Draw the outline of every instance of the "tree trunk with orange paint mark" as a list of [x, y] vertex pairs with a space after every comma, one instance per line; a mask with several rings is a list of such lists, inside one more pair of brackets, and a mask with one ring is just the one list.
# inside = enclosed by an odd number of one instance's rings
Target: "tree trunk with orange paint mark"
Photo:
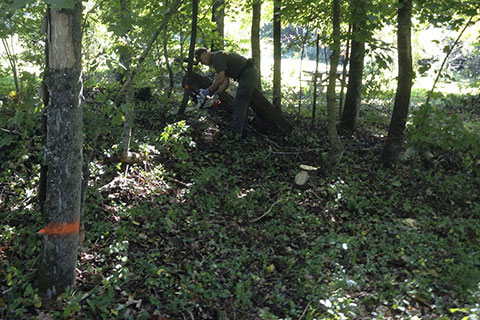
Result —
[[82, 175], [82, 117], [81, 94], [82, 89], [81, 68], [81, 14], [82, 6], [80, 0], [76, 0], [74, 8], [55, 9], [47, 8], [47, 29], [45, 82], [49, 95], [49, 100], [46, 109], [47, 126], [44, 162], [47, 167], [46, 182], [46, 194], [44, 209], [45, 228], [40, 231], [43, 236], [43, 246], [38, 273], [38, 286], [42, 297], [46, 300], [51, 300], [63, 292], [74, 286], [78, 247], [78, 223], [80, 215]]

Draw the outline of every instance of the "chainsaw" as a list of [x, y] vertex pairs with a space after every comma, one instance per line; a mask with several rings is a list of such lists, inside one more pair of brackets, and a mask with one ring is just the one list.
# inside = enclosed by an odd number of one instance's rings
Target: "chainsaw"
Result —
[[212, 96], [205, 96], [201, 94], [197, 89], [197, 91], [193, 90], [187, 85], [185, 85], [185, 89], [190, 91], [190, 96], [193, 102], [196, 109], [206, 109], [219, 106], [221, 102], [217, 93]]

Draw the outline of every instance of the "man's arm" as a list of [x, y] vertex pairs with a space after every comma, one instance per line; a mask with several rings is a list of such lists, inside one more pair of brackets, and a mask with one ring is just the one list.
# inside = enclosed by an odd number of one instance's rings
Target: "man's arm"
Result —
[[217, 94], [221, 94], [221, 93], [225, 92], [225, 91], [229, 86], [230, 82], [230, 78], [226, 76], [225, 77], [223, 83], [220, 85], [216, 92]]
[[[223, 91], [218, 92], [220, 93], [222, 92], [228, 87], [229, 83], [229, 78], [225, 75], [225, 71], [222, 71], [218, 73], [214, 81], [210, 87], [209, 88], [210, 92], [212, 92], [212, 93], [217, 91], [217, 89], [220, 90], [223, 88]], [[226, 86], [225, 84], [226, 81]]]

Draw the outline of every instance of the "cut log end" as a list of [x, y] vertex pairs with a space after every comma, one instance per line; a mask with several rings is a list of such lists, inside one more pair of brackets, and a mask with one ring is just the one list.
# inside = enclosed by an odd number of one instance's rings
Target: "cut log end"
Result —
[[307, 183], [310, 177], [309, 173], [307, 171], [301, 170], [303, 171], [298, 172], [295, 177], [295, 184], [298, 186], [305, 186]]

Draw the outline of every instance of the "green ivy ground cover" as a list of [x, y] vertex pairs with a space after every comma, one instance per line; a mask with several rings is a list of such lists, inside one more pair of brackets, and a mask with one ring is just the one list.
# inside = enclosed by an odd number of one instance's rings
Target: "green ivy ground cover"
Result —
[[480, 179], [476, 159], [468, 165], [454, 152], [437, 153], [427, 161], [414, 160], [400, 164], [393, 170], [382, 170], [378, 160], [383, 144], [382, 133], [364, 123], [356, 135], [342, 137], [347, 151], [340, 165], [331, 172], [320, 172], [301, 190], [292, 183], [301, 163], [321, 167], [322, 156], [329, 148], [324, 128], [313, 131], [307, 126], [308, 120], [297, 121], [294, 135], [285, 139], [264, 136], [254, 131], [243, 141], [231, 142], [222, 134], [226, 123], [214, 116], [192, 113], [183, 120], [165, 127], [143, 115], [137, 115], [136, 147], [150, 156], [144, 164], [129, 166], [112, 163], [106, 155], [114, 152], [109, 148], [91, 164], [92, 175], [85, 208], [86, 239], [83, 250], [79, 254], [77, 287], [47, 310], [37, 295], [34, 283], [42, 237], [37, 232], [43, 226], [35, 198], [39, 172], [38, 149], [39, 141], [16, 137], [18, 143], [8, 143], [8, 153], [2, 153], [0, 237], [0, 319], [373, 319], [477, 319], [480, 312]]

